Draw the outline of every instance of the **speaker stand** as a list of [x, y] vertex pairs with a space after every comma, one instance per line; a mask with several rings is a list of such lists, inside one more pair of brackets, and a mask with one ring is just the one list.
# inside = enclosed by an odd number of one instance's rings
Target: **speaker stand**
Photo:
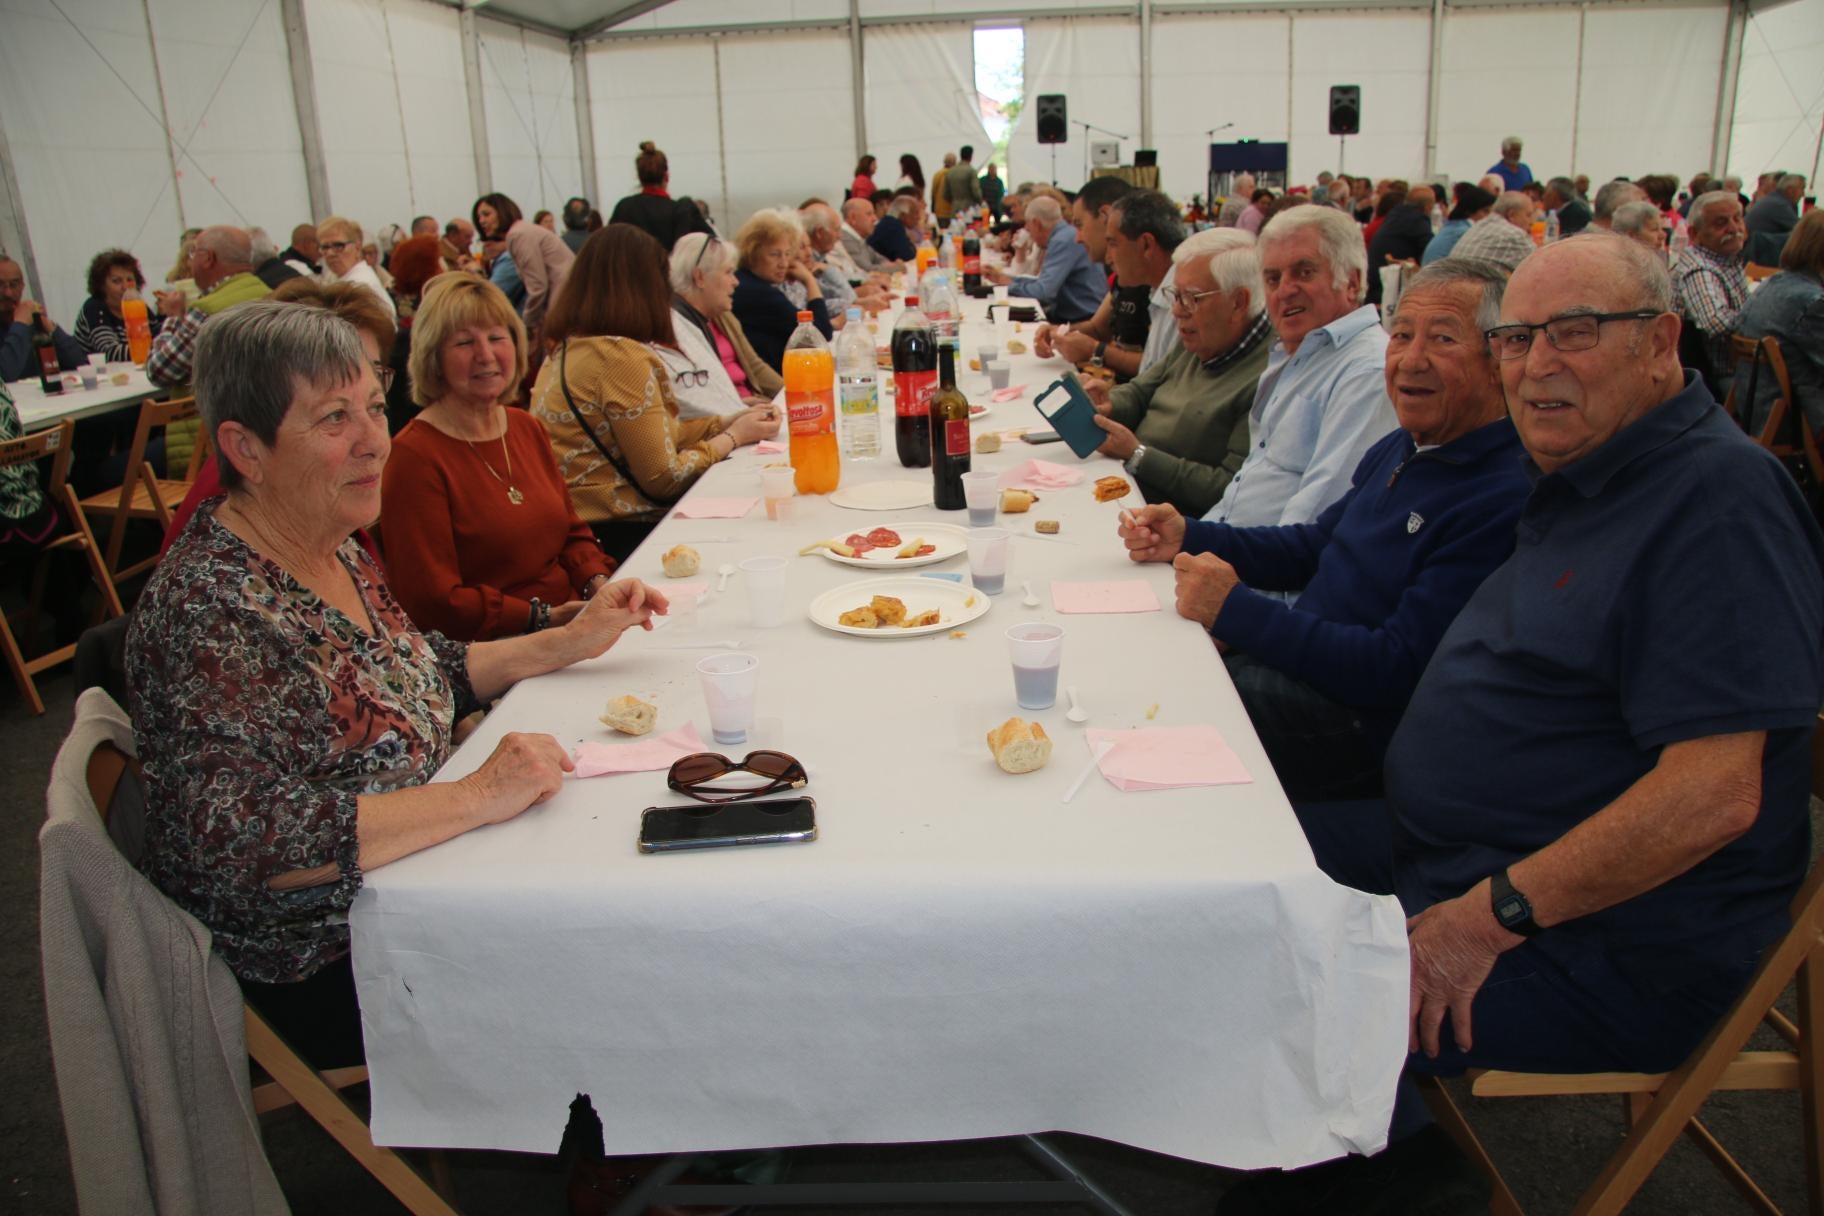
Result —
[[1339, 135], [1339, 156], [1337, 174], [1345, 173], [1346, 136]]
[[1051, 155], [1051, 183], [1055, 188], [1057, 185], [1057, 170], [1056, 166], [1057, 144], [1050, 145]]

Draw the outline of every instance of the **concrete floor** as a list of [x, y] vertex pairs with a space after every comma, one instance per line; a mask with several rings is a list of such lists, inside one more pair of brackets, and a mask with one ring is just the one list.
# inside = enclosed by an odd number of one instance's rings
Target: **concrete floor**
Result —
[[[0, 1213], [58, 1214], [76, 1211], [44, 1020], [37, 935], [38, 833], [50, 765], [71, 717], [72, 683], [67, 668], [40, 683], [49, 711], [34, 719], [10, 685], [0, 692], [0, 910]], [[1468, 1100], [1474, 1127], [1530, 1213], [1565, 1213], [1620, 1139], [1619, 1102], [1613, 1099]], [[1024, 1158], [1004, 1143], [966, 1142], [929, 1145], [838, 1147], [799, 1150], [791, 1155], [792, 1178], [799, 1181], [935, 1179], [996, 1180], [1031, 1176]], [[1137, 1216], [1200, 1216], [1210, 1212], [1231, 1173], [1106, 1142], [1062, 1135], [1054, 1142]], [[282, 1114], [268, 1127], [268, 1152], [297, 1216], [359, 1216], [397, 1213], [399, 1207], [308, 1119]], [[1746, 1094], [1718, 1097], [1703, 1116], [1784, 1211], [1804, 1210], [1805, 1188], [1797, 1094]], [[564, 1181], [549, 1158], [460, 1152], [450, 1157], [457, 1198], [465, 1213], [563, 1213]], [[1748, 1210], [1694, 1147], [1680, 1141], [1629, 1210], [1671, 1216], [1696, 1216]], [[966, 1212], [962, 1207], [894, 1209], [901, 1216]], [[1022, 1208], [1013, 1211], [1066, 1215], [1083, 1209]], [[553, 1145], [560, 1131], [562, 1112], [554, 1112]]]

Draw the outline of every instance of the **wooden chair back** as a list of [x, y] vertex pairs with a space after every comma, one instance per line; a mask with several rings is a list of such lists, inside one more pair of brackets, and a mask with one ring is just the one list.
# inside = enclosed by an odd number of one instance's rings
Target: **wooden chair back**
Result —
[[1759, 282], [1771, 277], [1779, 272], [1779, 267], [1759, 264], [1751, 262], [1746, 265], [1746, 277], [1751, 282]]
[[0, 442], [0, 468], [42, 461], [48, 457], [52, 459], [50, 480], [42, 487], [48, 500], [55, 502], [61, 498], [73, 455], [74, 423], [66, 419], [48, 429]]

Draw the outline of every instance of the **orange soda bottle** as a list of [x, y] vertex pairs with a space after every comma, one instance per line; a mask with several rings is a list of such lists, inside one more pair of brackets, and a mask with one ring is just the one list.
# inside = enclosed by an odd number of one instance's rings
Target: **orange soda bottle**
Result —
[[813, 313], [799, 310], [797, 328], [789, 339], [783, 365], [789, 436], [789, 460], [795, 471], [795, 487], [799, 494], [826, 494], [838, 488], [840, 473], [840, 457], [835, 428], [835, 364], [832, 349], [812, 322]]
[[143, 366], [148, 358], [152, 341], [147, 306], [137, 292], [131, 291], [122, 299], [121, 312], [128, 340], [130, 361]]

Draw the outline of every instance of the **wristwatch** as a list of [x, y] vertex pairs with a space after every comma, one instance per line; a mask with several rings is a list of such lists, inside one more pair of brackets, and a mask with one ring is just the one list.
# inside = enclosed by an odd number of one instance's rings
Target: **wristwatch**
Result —
[[1505, 868], [1491, 876], [1491, 903], [1493, 912], [1498, 922], [1509, 931], [1525, 937], [1531, 937], [1543, 932], [1543, 927], [1534, 922], [1532, 906], [1527, 898], [1514, 887]]
[[1098, 342], [1096, 346], [1091, 360], [1090, 361], [1091, 366], [1100, 367], [1105, 365], [1104, 360], [1107, 344], [1106, 342]]
[[1137, 444], [1134, 450], [1124, 462], [1124, 469], [1131, 475], [1138, 476], [1140, 466], [1148, 449], [1145, 444]]
[[550, 621], [550, 606], [534, 596], [529, 602], [530, 606], [529, 619], [527, 633], [537, 632], [547, 627]]

